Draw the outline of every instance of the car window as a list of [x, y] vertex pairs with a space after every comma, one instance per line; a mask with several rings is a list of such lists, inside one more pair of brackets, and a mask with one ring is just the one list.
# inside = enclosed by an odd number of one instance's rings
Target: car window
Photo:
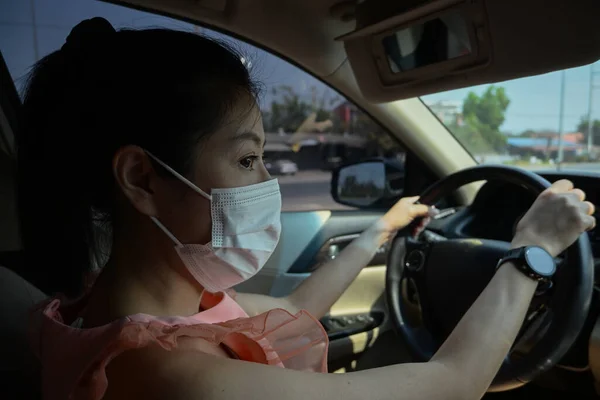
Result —
[[594, 172], [600, 172], [600, 94], [598, 90], [600, 65], [590, 65], [546, 74], [518, 79], [495, 84], [484, 85], [425, 96], [421, 99], [466, 149], [481, 163], [515, 165], [533, 170], [561, 169]]
[[61, 47], [71, 28], [83, 19], [99, 16], [106, 18], [117, 28], [163, 27], [196, 32], [228, 41], [242, 52], [244, 62], [256, 78], [263, 83], [264, 89], [260, 102], [267, 139], [265, 150], [265, 162], [271, 174], [279, 178], [283, 197], [283, 209], [287, 211], [348, 208], [334, 202], [330, 194], [331, 170], [340, 164], [359, 160], [368, 157], [391, 157], [403, 160], [404, 150], [394, 139], [367, 115], [339, 94], [309, 74], [276, 56], [228, 36], [184, 22], [118, 6], [89, 0], [56, 0], [52, 2], [0, 0], [0, 47], [16, 85], [21, 88], [27, 71], [36, 60]]

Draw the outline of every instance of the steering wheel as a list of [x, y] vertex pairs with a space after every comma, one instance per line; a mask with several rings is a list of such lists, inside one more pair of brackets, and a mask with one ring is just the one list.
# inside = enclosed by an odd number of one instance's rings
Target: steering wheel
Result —
[[[386, 275], [386, 295], [390, 312], [395, 326], [418, 361], [428, 361], [495, 274], [496, 264], [509, 248], [510, 242], [469, 238], [446, 238], [431, 233], [415, 238], [400, 232], [391, 242]], [[489, 391], [505, 391], [523, 385], [559, 362], [575, 341], [583, 326], [589, 311], [594, 281], [593, 256], [588, 236], [584, 234], [567, 250], [550, 285], [538, 288], [516, 342], [522, 344], [513, 346], [490, 387]], [[509, 166], [478, 166], [460, 171], [437, 182], [425, 190], [420, 199], [420, 203], [433, 205], [465, 184], [483, 180], [498, 180], [522, 186], [536, 196], [550, 186], [549, 182], [537, 174]], [[467, 207], [460, 215], [469, 216], [472, 207]], [[485, 349], [480, 349], [481, 356], [485, 357]]]

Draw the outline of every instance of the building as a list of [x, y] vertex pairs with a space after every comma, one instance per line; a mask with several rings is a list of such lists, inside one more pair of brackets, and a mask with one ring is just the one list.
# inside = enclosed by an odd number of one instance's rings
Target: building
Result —
[[433, 102], [429, 101], [425, 101], [425, 103], [430, 110], [434, 113], [441, 122], [445, 125], [456, 123], [460, 125], [462, 124], [462, 107], [463, 103], [462, 101], [446, 100], [442, 100]]
[[[540, 138], [557, 140], [559, 136], [558, 132], [548, 131], [540, 131], [538, 132], [530, 132], [522, 137], [539, 139]], [[563, 141], [571, 143], [583, 143], [585, 139], [585, 135], [580, 132], [572, 132], [568, 133], [563, 133]]]
[[359, 113], [357, 106], [350, 102], [344, 101], [333, 109], [333, 114], [336, 115], [340, 122], [344, 132], [354, 133], [355, 130], [354, 127], [357, 117]]
[[[509, 154], [522, 157], [529, 157], [533, 156], [542, 159], [552, 159], [556, 160], [558, 157], [558, 148], [559, 146], [558, 135], [549, 135], [545, 137], [516, 137], [508, 138], [507, 142], [508, 146]], [[573, 161], [585, 154], [586, 148], [585, 144], [571, 141], [578, 136], [574, 135], [569, 137], [569, 141], [562, 139], [563, 155], [563, 160], [568, 161]]]

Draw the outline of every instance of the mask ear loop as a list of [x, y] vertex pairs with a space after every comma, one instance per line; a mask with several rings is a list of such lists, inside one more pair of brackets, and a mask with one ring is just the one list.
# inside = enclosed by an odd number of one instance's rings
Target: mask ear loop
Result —
[[[144, 150], [146, 154], [177, 178], [193, 190], [210, 201], [212, 202], [212, 196], [208, 194], [203, 191], [190, 181], [182, 175], [148, 151]], [[151, 220], [175, 243], [176, 247], [181, 248], [184, 246], [159, 220], [155, 217], [151, 216]]]
[[199, 188], [193, 183], [162, 161], [148, 151], [144, 150], [148, 156], [149, 156], [160, 165], [181, 181], [193, 190], [207, 199], [212, 201], [212, 196], [206, 193]]
[[183, 247], [183, 244], [165, 227], [156, 217], [152, 216], [150, 216], [151, 219], [165, 234], [175, 243], [176, 247], [181, 248]]

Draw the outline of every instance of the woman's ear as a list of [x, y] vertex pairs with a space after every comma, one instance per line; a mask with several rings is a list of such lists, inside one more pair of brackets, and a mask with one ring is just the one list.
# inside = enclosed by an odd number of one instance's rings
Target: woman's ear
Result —
[[114, 177], [120, 190], [133, 206], [141, 213], [150, 216], [155, 216], [157, 213], [157, 200], [155, 197], [155, 190], [158, 177], [148, 156], [143, 149], [137, 146], [130, 145], [120, 148], [114, 155], [112, 164]]

